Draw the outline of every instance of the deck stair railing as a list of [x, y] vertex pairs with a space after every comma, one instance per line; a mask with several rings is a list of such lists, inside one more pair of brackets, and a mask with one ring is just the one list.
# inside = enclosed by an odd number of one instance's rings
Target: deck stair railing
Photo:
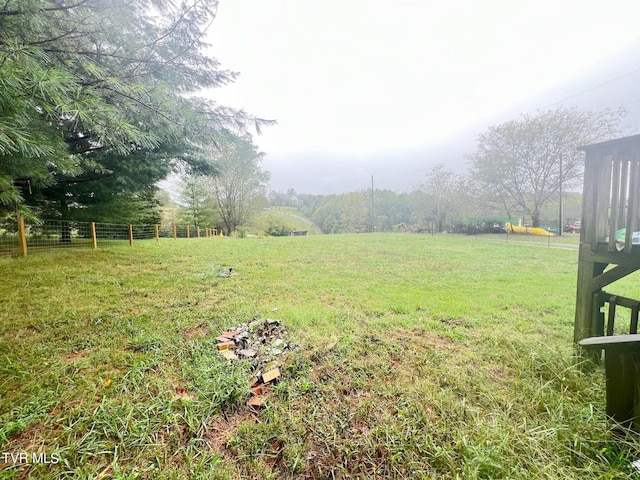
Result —
[[[606, 311], [606, 321], [605, 318], [605, 312], [600, 312], [600, 315], [593, 318], [599, 323], [594, 326], [594, 332], [599, 335], [605, 335], [610, 336], [614, 334], [616, 317], [620, 318], [620, 311], [619, 306], [629, 310], [629, 325], [628, 334], [638, 334], [638, 322], [640, 310], [640, 300], [636, 300], [602, 291], [594, 294], [596, 305], [602, 305]], [[608, 306], [604, 307], [605, 303]], [[600, 320], [597, 320], [598, 316]]]
[[596, 249], [598, 243], [606, 242], [608, 252], [621, 251], [630, 254], [634, 243], [640, 243], [640, 238], [637, 233], [639, 229], [640, 201], [640, 152], [635, 152], [620, 150], [604, 156], [599, 162], [591, 162], [586, 166], [591, 171], [585, 172], [585, 182], [588, 178], [596, 180], [589, 185], [585, 183], [585, 199], [584, 209], [586, 213], [582, 229], [585, 233], [585, 241], [591, 244], [592, 249]]

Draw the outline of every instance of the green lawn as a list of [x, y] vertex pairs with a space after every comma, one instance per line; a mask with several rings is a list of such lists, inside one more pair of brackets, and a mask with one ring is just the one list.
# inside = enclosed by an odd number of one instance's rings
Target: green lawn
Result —
[[[640, 443], [634, 438], [614, 440], [604, 414], [604, 376], [600, 368], [578, 369], [573, 359], [572, 336], [578, 251], [449, 235], [367, 234], [272, 238], [222, 238], [135, 242], [133, 247], [39, 253], [20, 259], [0, 258], [0, 440], [3, 452], [47, 453], [57, 464], [0, 462], [0, 478], [142, 478], [146, 479], [229, 478], [523, 478], [634, 478], [629, 462], [640, 457]], [[284, 357], [283, 374], [261, 413], [248, 410], [250, 364], [246, 361], [227, 362], [217, 351], [215, 338], [230, 326], [267, 317], [281, 320], [299, 349]], [[639, 297], [631, 277], [622, 286], [625, 295]], [[232, 266], [232, 277], [219, 276]]]

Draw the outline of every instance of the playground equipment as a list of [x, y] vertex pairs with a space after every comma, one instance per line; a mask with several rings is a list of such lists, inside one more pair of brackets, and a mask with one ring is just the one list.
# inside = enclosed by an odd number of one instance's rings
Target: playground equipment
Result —
[[510, 222], [506, 222], [504, 227], [507, 232], [515, 233], [519, 233], [543, 236], [555, 236], [555, 234], [544, 229], [536, 227], [529, 227], [513, 226]]

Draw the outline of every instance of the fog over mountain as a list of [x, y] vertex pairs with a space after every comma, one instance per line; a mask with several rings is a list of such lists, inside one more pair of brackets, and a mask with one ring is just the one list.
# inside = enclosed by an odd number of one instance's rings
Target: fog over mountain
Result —
[[[271, 173], [271, 190], [285, 191], [291, 188], [300, 193], [321, 194], [339, 193], [362, 190], [370, 187], [373, 175], [375, 188], [404, 191], [421, 182], [432, 166], [444, 162], [454, 171], [461, 172], [466, 169], [466, 156], [475, 152], [477, 136], [485, 131], [490, 126], [518, 118], [523, 114], [558, 106], [575, 107], [597, 111], [622, 108], [627, 112], [622, 122], [623, 135], [640, 133], [640, 45], [634, 45], [595, 66], [572, 80], [529, 99], [481, 123], [462, 129], [440, 143], [419, 148], [383, 152], [370, 155], [360, 154], [335, 154], [319, 152], [293, 154], [267, 155], [262, 166]], [[461, 126], [465, 123], [461, 118]]]

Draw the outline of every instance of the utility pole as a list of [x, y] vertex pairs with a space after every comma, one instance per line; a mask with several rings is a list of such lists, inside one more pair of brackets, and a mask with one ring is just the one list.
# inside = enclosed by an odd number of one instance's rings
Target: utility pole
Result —
[[374, 188], [374, 184], [373, 175], [371, 175], [371, 193], [372, 213], [372, 231], [374, 234], [376, 229], [375, 220], [375, 205]]
[[564, 227], [563, 222], [563, 176], [562, 153], [559, 153], [559, 212], [559, 225], [558, 236], [562, 236]]

